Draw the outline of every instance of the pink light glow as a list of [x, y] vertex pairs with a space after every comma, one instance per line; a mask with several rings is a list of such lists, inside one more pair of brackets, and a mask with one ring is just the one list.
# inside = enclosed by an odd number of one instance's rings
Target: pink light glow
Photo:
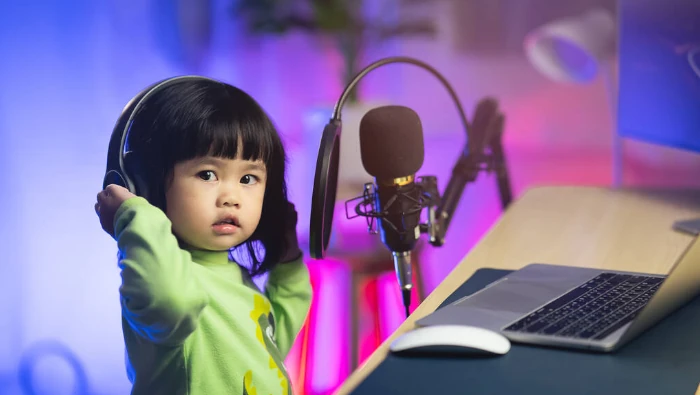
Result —
[[350, 277], [347, 267], [342, 262], [328, 259], [309, 262], [309, 268], [314, 274], [315, 282], [314, 297], [310, 314], [309, 338], [314, 340], [308, 344], [307, 373], [305, 388], [308, 393], [317, 394], [329, 393], [338, 387], [349, 374], [349, 362], [348, 345], [350, 321], [349, 314]]
[[375, 313], [378, 309], [377, 283], [376, 278], [367, 278], [358, 285], [358, 297], [360, 322], [358, 324], [358, 364], [362, 364], [374, 351], [380, 342], [379, 335], [379, 321], [375, 314], [361, 314], [367, 312]]
[[400, 294], [395, 275], [392, 273], [381, 274], [377, 279], [378, 311], [380, 326], [380, 341], [384, 341], [394, 331], [398, 328], [405, 318], [404, 308], [403, 308]]
[[303, 361], [302, 357], [304, 349], [304, 343], [305, 339], [304, 333], [306, 329], [306, 325], [304, 325], [286, 357], [284, 363], [289, 375], [293, 392], [296, 394], [300, 394], [299, 384], [297, 378], [301, 376], [301, 371], [303, 368]]

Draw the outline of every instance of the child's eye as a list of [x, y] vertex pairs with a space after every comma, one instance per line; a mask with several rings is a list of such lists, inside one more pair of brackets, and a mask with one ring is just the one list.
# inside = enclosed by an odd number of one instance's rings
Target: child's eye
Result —
[[250, 174], [246, 174], [248, 175], [244, 175], [241, 179], [241, 183], [244, 184], [251, 185], [255, 184], [259, 181], [258, 177], [255, 176]]
[[207, 181], [215, 181], [216, 179], [216, 174], [213, 172], [215, 171], [207, 170], [206, 171], [202, 171], [197, 174], [202, 180]]

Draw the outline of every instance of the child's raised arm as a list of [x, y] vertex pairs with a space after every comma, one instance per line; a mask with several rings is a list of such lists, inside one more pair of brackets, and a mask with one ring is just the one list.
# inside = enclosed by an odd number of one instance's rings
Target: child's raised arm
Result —
[[142, 196], [125, 200], [114, 216], [114, 230], [120, 253], [119, 266], [121, 270], [122, 283], [120, 290], [123, 315], [135, 332], [154, 343], [173, 345], [180, 344], [196, 329], [198, 317], [208, 301], [207, 293], [200, 285], [193, 273], [193, 266], [189, 253], [181, 249], [171, 230], [171, 223], [161, 210], [151, 205]]
[[278, 348], [285, 359], [303, 325], [309, 311], [312, 296], [312, 292], [308, 270], [301, 257], [295, 261], [278, 265], [271, 272], [267, 282], [266, 293], [271, 303], [276, 322], [276, 328], [275, 335]]
[[288, 207], [288, 228], [285, 236], [287, 248], [282, 257], [282, 261], [270, 273], [266, 288], [267, 295], [270, 300], [276, 321], [276, 339], [278, 347], [284, 358], [287, 355], [307, 316], [312, 298], [312, 291], [308, 269], [303, 260], [302, 252], [299, 247], [296, 231], [297, 215], [294, 206], [290, 203]]

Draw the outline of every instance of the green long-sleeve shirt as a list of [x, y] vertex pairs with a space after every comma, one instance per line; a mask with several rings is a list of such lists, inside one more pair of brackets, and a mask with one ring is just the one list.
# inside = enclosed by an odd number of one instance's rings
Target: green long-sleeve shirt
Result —
[[291, 387], [283, 361], [306, 317], [311, 299], [311, 290], [308, 271], [302, 260], [278, 265], [270, 272], [265, 292], [259, 291], [239, 265], [228, 260], [228, 252], [190, 251], [181, 248], [172, 232], [170, 222], [163, 212], [139, 196], [125, 201], [115, 215], [115, 236], [120, 251], [122, 324], [126, 348], [127, 374], [133, 385], [132, 394], [187, 394], [246, 395], [291, 394]]

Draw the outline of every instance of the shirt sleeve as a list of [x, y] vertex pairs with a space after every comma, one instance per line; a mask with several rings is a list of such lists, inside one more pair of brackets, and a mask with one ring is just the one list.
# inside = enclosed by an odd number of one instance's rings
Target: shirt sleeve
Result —
[[181, 248], [171, 230], [171, 223], [164, 213], [140, 196], [124, 201], [115, 215], [115, 236], [119, 250], [119, 266], [121, 270], [122, 283], [119, 289], [123, 316], [137, 334], [155, 343], [173, 345], [181, 344], [196, 328], [199, 315], [208, 302], [208, 296], [197, 280], [193, 272], [193, 264], [190, 254]]
[[311, 305], [312, 291], [308, 269], [303, 261], [303, 257], [291, 262], [277, 265], [270, 273], [266, 287], [266, 293], [271, 303], [276, 325], [275, 335], [278, 348], [285, 359], [305, 321]]

